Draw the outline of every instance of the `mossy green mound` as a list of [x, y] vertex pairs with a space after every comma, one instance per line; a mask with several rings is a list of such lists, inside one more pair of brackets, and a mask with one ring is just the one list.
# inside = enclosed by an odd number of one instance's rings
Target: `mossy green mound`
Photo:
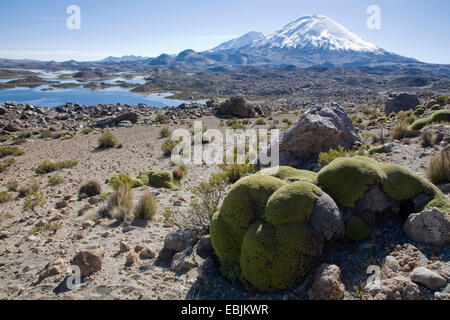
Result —
[[321, 189], [311, 183], [297, 182], [282, 187], [273, 194], [268, 201], [263, 218], [266, 221], [274, 225], [278, 225], [299, 222], [306, 222], [314, 209], [315, 200], [323, 193]]
[[312, 266], [314, 260], [318, 254], [319, 250], [307, 223], [310, 215], [313, 211], [316, 200], [322, 193], [321, 189], [312, 183], [304, 181], [295, 182], [290, 184], [270, 175], [256, 174], [243, 178], [233, 185], [225, 199], [221, 208], [213, 217], [210, 227], [211, 242], [220, 262], [222, 274], [231, 280], [241, 279], [245, 283], [264, 291], [273, 291], [288, 288], [300, 282]]
[[427, 126], [435, 123], [450, 122], [450, 110], [441, 110], [434, 113], [428, 117], [417, 120], [410, 125], [411, 130], [420, 130]]
[[121, 173], [109, 179], [109, 183], [114, 190], [116, 190], [121, 186], [126, 186], [130, 188], [136, 188], [141, 187], [145, 184], [139, 179], [133, 178], [131, 176]]
[[307, 181], [316, 184], [317, 182], [317, 173], [311, 171], [305, 170], [301, 170], [286, 166], [280, 166], [276, 167], [264, 169], [258, 172], [258, 174], [262, 174], [272, 176], [285, 181], [290, 180]]
[[384, 163], [379, 165], [381, 169], [386, 173], [386, 177], [383, 183], [383, 190], [387, 195], [396, 200], [408, 200], [419, 194], [425, 194], [430, 196], [433, 198], [441, 193], [439, 189], [431, 183], [422, 178], [404, 167], [394, 164], [388, 164]]
[[353, 208], [356, 202], [363, 196], [370, 186], [376, 183], [380, 183], [385, 179], [385, 174], [380, 168], [377, 161], [370, 158], [360, 156], [351, 158], [339, 158], [335, 160], [321, 170], [318, 175], [318, 182], [331, 197], [336, 200], [342, 205], [348, 207]]
[[370, 236], [371, 232], [371, 228], [359, 217], [353, 217], [349, 219], [349, 220], [346, 224], [346, 237], [351, 240], [357, 242], [365, 240]]
[[182, 186], [179, 180], [174, 177], [172, 172], [167, 170], [150, 170], [141, 172], [137, 179], [141, 180], [143, 184], [152, 186], [162, 188], [177, 190], [182, 189]]
[[262, 291], [274, 291], [281, 290], [292, 287], [298, 283], [307, 273], [310, 269], [318, 253], [314, 245], [313, 237], [306, 225], [302, 223], [286, 224], [276, 227], [270, 224], [261, 221], [253, 224], [246, 234], [243, 243], [240, 263], [242, 272], [242, 278], [253, 286]]

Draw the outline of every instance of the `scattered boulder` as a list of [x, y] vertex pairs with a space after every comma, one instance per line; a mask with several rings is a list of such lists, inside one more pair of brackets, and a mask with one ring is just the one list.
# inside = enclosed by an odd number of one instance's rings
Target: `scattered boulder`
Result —
[[233, 97], [219, 105], [217, 110], [218, 114], [227, 115], [245, 118], [253, 118], [259, 115], [257, 108], [250, 105], [245, 101], [243, 97]]
[[435, 208], [430, 209], [426, 210], [419, 213], [410, 215], [404, 225], [404, 231], [413, 241], [439, 245], [445, 245], [450, 243], [450, 214]]
[[3, 129], [3, 130], [10, 132], [17, 132], [22, 130], [22, 128], [18, 126], [19, 125], [12, 123], [7, 124]]
[[76, 254], [72, 260], [71, 264], [79, 267], [81, 272], [80, 276], [85, 277], [90, 275], [101, 270], [102, 268], [102, 264], [104, 255], [104, 251], [101, 249], [91, 250], [81, 251]]
[[185, 228], [187, 229], [179, 229], [172, 232], [167, 235], [164, 241], [164, 247], [168, 250], [177, 252], [181, 252], [194, 245], [198, 240], [198, 234], [197, 230], [193, 229]]
[[316, 106], [309, 110], [288, 130], [282, 136], [279, 147], [281, 165], [296, 165], [299, 160], [317, 157], [322, 152], [329, 151], [330, 148], [336, 148], [340, 145], [346, 149], [350, 149], [355, 142], [360, 140], [354, 129], [353, 124], [343, 107], [337, 104], [333, 104], [328, 107], [322, 107]]
[[199, 264], [196, 260], [195, 254], [193, 252], [192, 248], [189, 248], [185, 250], [176, 254], [173, 258], [171, 265], [171, 270], [177, 272], [181, 272], [189, 270], [198, 266]]
[[429, 289], [434, 291], [438, 289], [446, 284], [446, 279], [438, 274], [424, 267], [419, 267], [414, 269], [412, 273], [410, 275], [411, 280], [416, 283], [423, 285]]
[[345, 291], [345, 287], [341, 280], [341, 271], [339, 267], [335, 265], [324, 264], [319, 267], [316, 275], [313, 286], [309, 292], [309, 296], [310, 300], [342, 300], [344, 296]]
[[386, 103], [385, 108], [385, 112], [386, 114], [390, 114], [392, 112], [397, 113], [401, 111], [415, 109], [420, 103], [418, 96], [415, 94], [404, 93], [396, 94], [395, 93], [390, 95]]

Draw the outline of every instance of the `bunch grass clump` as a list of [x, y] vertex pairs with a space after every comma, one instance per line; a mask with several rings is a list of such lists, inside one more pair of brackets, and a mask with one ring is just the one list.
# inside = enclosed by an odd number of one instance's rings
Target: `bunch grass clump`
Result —
[[129, 216], [133, 206], [133, 197], [132, 192], [130, 188], [125, 186], [119, 186], [117, 190], [113, 194], [109, 196], [107, 203], [107, 209], [111, 216], [112, 217], [117, 220], [122, 221], [126, 220]]
[[139, 199], [139, 200], [133, 211], [134, 215], [137, 219], [150, 220], [152, 220], [156, 213], [157, 213], [158, 207], [157, 202], [155, 198], [151, 193], [147, 192]]
[[429, 180], [435, 184], [442, 184], [450, 182], [450, 152], [441, 152], [439, 155], [432, 159], [426, 171], [426, 174]]
[[400, 140], [407, 137], [408, 136], [409, 128], [409, 123], [405, 121], [400, 121], [394, 127], [391, 135], [394, 140]]

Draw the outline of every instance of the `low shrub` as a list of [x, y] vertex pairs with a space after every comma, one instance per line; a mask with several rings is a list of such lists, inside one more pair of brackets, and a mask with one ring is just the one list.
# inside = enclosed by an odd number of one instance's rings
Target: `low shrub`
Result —
[[338, 146], [337, 150], [332, 148], [327, 152], [323, 152], [319, 154], [318, 163], [318, 167], [323, 167], [327, 165], [337, 158], [344, 157], [348, 154], [342, 146]]
[[13, 192], [17, 192], [17, 191], [19, 187], [19, 182], [16, 180], [11, 180], [7, 182], [6, 187], [9, 190], [7, 191]]
[[78, 194], [79, 198], [81, 199], [96, 196], [101, 194], [102, 190], [100, 183], [94, 180], [89, 180], [84, 183], [83, 183], [79, 189]]
[[48, 181], [51, 186], [55, 186], [63, 183], [64, 181], [64, 180], [61, 176], [57, 175], [53, 175], [48, 178]]
[[166, 124], [170, 122], [170, 117], [168, 115], [162, 114], [158, 114], [155, 119], [154, 121], [157, 123], [164, 124]]
[[188, 172], [187, 166], [184, 164], [182, 164], [176, 167], [172, 170], [173, 175], [176, 179], [181, 180], [185, 178], [187, 176]]
[[2, 158], [8, 156], [19, 156], [24, 154], [24, 152], [16, 146], [0, 146], [0, 158]]
[[167, 128], [162, 128], [164, 129], [161, 129], [160, 133], [160, 137], [163, 138], [167, 138], [171, 135], [171, 131]]
[[102, 134], [98, 140], [98, 146], [103, 149], [112, 148], [118, 145], [118, 141], [116, 137], [110, 132], [106, 132]]
[[81, 133], [87, 135], [94, 131], [94, 129], [90, 127], [87, 127], [83, 128], [81, 132], [83, 132]]
[[13, 200], [14, 198], [12, 194], [6, 191], [2, 191], [1, 193], [0, 191], [0, 204], [8, 202]]
[[26, 210], [29, 209], [33, 210], [33, 212], [36, 207], [44, 207], [47, 201], [43, 192], [32, 192], [26, 196], [23, 208]]
[[57, 162], [49, 161], [45, 161], [39, 165], [38, 166], [35, 170], [36, 175], [37, 174], [45, 174], [64, 169], [68, 168], [72, 168], [76, 166], [79, 162], [80, 161], [74, 160], [64, 160], [66, 161]]
[[16, 163], [16, 160], [13, 158], [7, 158], [0, 162], [0, 173], [5, 171], [14, 164]]

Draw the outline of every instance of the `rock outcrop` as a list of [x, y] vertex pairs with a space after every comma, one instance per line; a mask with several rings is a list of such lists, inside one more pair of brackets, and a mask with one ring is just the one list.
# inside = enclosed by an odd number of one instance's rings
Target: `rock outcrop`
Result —
[[392, 112], [397, 113], [401, 111], [415, 109], [420, 103], [420, 102], [416, 94], [402, 93], [399, 94], [391, 94], [388, 99], [386, 103], [385, 110], [386, 114], [390, 114]]
[[232, 98], [224, 102], [218, 106], [217, 110], [218, 114], [234, 116], [244, 118], [253, 118], [261, 115], [261, 111], [256, 107], [249, 104], [245, 101], [243, 97], [232, 97]]
[[295, 165], [301, 160], [317, 157], [322, 152], [327, 152], [331, 148], [335, 148], [341, 146], [349, 150], [355, 142], [360, 140], [354, 129], [353, 124], [343, 107], [337, 104], [333, 104], [329, 107], [314, 107], [305, 113], [294, 126], [285, 132], [281, 139], [279, 148], [280, 154], [280, 165]]

